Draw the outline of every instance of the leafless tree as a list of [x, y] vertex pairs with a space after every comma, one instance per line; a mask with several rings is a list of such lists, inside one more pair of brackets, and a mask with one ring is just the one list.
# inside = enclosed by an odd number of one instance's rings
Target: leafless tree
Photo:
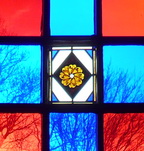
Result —
[[143, 151], [144, 149], [144, 145], [143, 147], [144, 141], [144, 114], [140, 113], [134, 113], [116, 114], [109, 113], [104, 115], [104, 150], [107, 151]]
[[24, 113], [26, 114], [18, 113], [13, 114], [9, 113], [1, 113], [0, 116], [0, 149], [4, 149], [8, 151], [12, 151], [10, 150], [17, 151], [40, 151], [41, 149], [41, 118], [40, 114], [32, 114]]
[[0, 100], [1, 98], [0, 102], [3, 103], [36, 103], [40, 101], [40, 68], [36, 68], [25, 64], [29, 58], [29, 55], [25, 50], [21, 51], [19, 51], [18, 46], [9, 46], [3, 45], [5, 46], [0, 46], [0, 57], [1, 55], [0, 62]]
[[[26, 65], [27, 60], [29, 59], [29, 55], [27, 51], [23, 50], [24, 51], [19, 51], [19, 46], [5, 45], [1, 45], [0, 48], [0, 103], [36, 103], [40, 101], [40, 69], [38, 68], [33, 67], [29, 65]], [[41, 118], [39, 114], [31, 114], [13, 113], [15, 114], [9, 113], [0, 113], [0, 150], [9, 151], [40, 151], [41, 149]], [[0, 22], [0, 35], [7, 35], [7, 31], [1, 19]]]
[[131, 73], [127, 71], [121, 70], [113, 70], [111, 64], [108, 64], [104, 71], [104, 97], [105, 103], [139, 103], [144, 102], [144, 92], [143, 94], [144, 89], [143, 84], [144, 86], [144, 75], [135, 76], [134, 73]]
[[51, 121], [50, 130], [50, 141], [51, 151], [79, 151], [83, 150], [88, 151], [95, 151], [96, 149], [96, 118], [94, 114], [86, 113], [62, 113], [52, 113], [50, 117]]
[[[143, 151], [144, 149], [144, 145], [143, 147], [144, 141], [144, 114], [136, 113], [114, 114], [110, 113], [104, 115], [104, 150], [107, 151]], [[116, 69], [116, 70], [112, 69], [111, 63], [110, 63], [105, 67], [104, 74], [104, 95], [105, 103], [140, 103], [144, 101], [144, 93], [143, 95], [144, 86], [143, 88], [144, 83], [144, 79], [142, 74], [138, 76], [138, 73], [135, 77], [135, 73], [130, 72], [125, 70]]]

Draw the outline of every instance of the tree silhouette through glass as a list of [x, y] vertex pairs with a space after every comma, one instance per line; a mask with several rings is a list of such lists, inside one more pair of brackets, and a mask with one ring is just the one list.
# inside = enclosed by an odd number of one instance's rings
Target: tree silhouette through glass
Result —
[[37, 113], [14, 113], [16, 114], [8, 113], [0, 113], [0, 150], [3, 151], [41, 151], [41, 115]]
[[116, 46], [105, 46], [103, 47], [104, 55], [104, 83], [104, 103], [140, 103], [144, 102], [144, 92], [143, 94], [144, 88], [144, 64], [143, 60], [144, 54], [144, 46], [136, 45], [127, 45], [125, 46], [120, 45]]
[[50, 113], [50, 151], [97, 151], [97, 118], [96, 114], [92, 113]]
[[22, 46], [14, 45], [16, 46], [8, 45], [0, 45], [0, 103], [40, 103], [40, 67], [41, 63], [40, 61], [41, 55], [40, 50], [40, 46], [33, 46], [27, 45], [29, 46], [20, 45]]
[[144, 149], [144, 114], [142, 113], [127, 113], [121, 114], [107, 113], [109, 114], [104, 114], [104, 151], [143, 151]]

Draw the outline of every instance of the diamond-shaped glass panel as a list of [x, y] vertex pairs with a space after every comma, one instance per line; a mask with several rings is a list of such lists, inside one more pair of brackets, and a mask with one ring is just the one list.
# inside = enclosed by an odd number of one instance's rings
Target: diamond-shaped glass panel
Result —
[[62, 102], [60, 103], [69, 102], [91, 102], [93, 101], [95, 97], [94, 92], [95, 91], [94, 86], [95, 77], [94, 73], [94, 69], [95, 65], [94, 66], [95, 54], [93, 49], [92, 51], [92, 47], [58, 47], [53, 47], [51, 52], [50, 50], [51, 61], [51, 65], [52, 67], [50, 72], [52, 77], [51, 85], [51, 89], [52, 91], [50, 95], [51, 96], [50, 100], [54, 102]]

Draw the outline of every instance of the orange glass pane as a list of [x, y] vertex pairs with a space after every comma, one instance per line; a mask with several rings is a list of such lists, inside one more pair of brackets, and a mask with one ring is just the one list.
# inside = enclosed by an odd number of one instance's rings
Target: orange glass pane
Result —
[[41, 151], [41, 115], [37, 113], [25, 113], [27, 114], [21, 113], [14, 113], [16, 114], [8, 113], [0, 113], [0, 151]]
[[144, 1], [142, 0], [102, 0], [102, 20], [103, 26], [102, 24], [103, 35], [106, 36], [144, 36]]
[[0, 36], [40, 36], [41, 34], [40, 28], [41, 26], [42, 7], [42, 0], [1, 0], [0, 3]]
[[143, 151], [144, 149], [144, 114], [142, 113], [129, 113], [119, 114], [107, 113], [109, 114], [104, 114], [104, 151]]

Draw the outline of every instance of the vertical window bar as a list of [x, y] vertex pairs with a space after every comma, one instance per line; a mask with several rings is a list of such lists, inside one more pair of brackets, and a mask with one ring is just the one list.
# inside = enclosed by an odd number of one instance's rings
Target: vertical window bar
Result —
[[[42, 16], [43, 27], [42, 36], [44, 37], [41, 37], [43, 41], [42, 40], [43, 47], [43, 51], [42, 56], [43, 54], [43, 61], [42, 59], [43, 65], [43, 103], [45, 106], [48, 102], [48, 96], [49, 84], [50, 84], [47, 77], [48, 77], [48, 72], [49, 64], [48, 62], [49, 50], [47, 49], [49, 44], [48, 43], [48, 38], [50, 35], [50, 0], [42, 0], [43, 2], [43, 18]], [[49, 110], [47, 111], [46, 112], [44, 106], [42, 111], [43, 115], [42, 126], [42, 151], [49, 151], [49, 117]]]
[[[98, 66], [97, 71], [97, 77], [98, 93], [98, 104], [103, 104], [103, 56], [101, 42], [98, 46], [97, 55], [97, 65], [98, 63], [97, 68]], [[99, 113], [98, 116], [98, 126], [99, 124], [98, 129], [99, 134], [97, 135], [99, 135], [98, 139], [99, 137], [98, 143], [98, 147], [100, 151], [103, 151], [103, 113]]]
[[95, 13], [94, 11], [95, 15], [94, 14], [95, 17], [95, 29], [97, 26], [97, 34], [100, 39], [102, 35], [102, 0], [95, 0], [95, 11], [94, 9]]
[[50, 0], [43, 0], [43, 15], [42, 19], [43, 23], [43, 28], [42, 35], [45, 37], [50, 36]]
[[48, 55], [47, 46], [44, 45], [42, 51], [42, 65], [43, 63], [42, 68], [42, 82], [43, 86], [41, 87], [43, 87], [42, 92], [42, 96], [43, 102], [45, 105], [48, 101], [48, 94], [49, 86], [49, 82], [47, 76], [48, 78], [48, 71], [47, 73], [48, 66], [48, 62], [47, 61]]
[[[99, 104], [103, 104], [103, 56], [102, 47], [103, 42], [101, 41], [102, 37], [102, 0], [97, 0], [97, 9], [94, 10], [97, 11], [97, 28], [98, 40], [97, 53], [96, 51], [97, 61], [97, 83], [98, 87], [97, 85], [98, 91], [98, 102]], [[98, 150], [100, 151], [104, 151], [103, 142], [104, 139], [103, 134], [103, 113], [100, 113], [99, 111], [98, 116], [98, 139], [99, 137], [98, 142]]]
[[41, 112], [43, 113], [42, 126], [42, 151], [49, 151], [49, 139], [50, 141], [49, 134], [49, 116], [48, 111], [43, 111], [45, 112]]
[[102, 48], [101, 44], [98, 45], [97, 54], [97, 75], [98, 89], [98, 101], [101, 105], [103, 102], [103, 55]]
[[103, 144], [104, 146], [103, 141], [104, 141], [103, 134], [103, 113], [98, 113], [98, 151], [104, 151], [104, 147]]
[[98, 8], [97, 10], [98, 6], [97, 8], [98, 4], [97, 0], [94, 0], [94, 13], [93, 11], [94, 15], [94, 34], [97, 35], [99, 34], [98, 23]]

